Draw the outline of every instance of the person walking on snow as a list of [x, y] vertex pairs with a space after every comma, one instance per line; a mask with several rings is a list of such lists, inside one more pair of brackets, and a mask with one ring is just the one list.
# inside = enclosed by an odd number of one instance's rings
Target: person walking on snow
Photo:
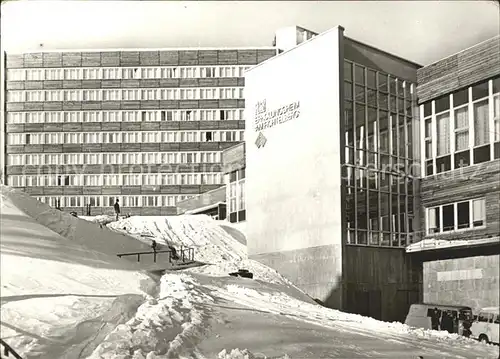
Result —
[[119, 218], [120, 210], [119, 200], [117, 199], [114, 205], [114, 208], [116, 216], [116, 220], [117, 222]]

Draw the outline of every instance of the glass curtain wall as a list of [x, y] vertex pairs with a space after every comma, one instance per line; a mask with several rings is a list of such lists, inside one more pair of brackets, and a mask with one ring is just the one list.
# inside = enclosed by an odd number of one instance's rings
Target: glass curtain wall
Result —
[[414, 190], [411, 175], [414, 164], [412, 142], [413, 138], [412, 111], [415, 105], [414, 84], [351, 62], [344, 61], [345, 139], [345, 156], [343, 185], [345, 186], [347, 203], [347, 243], [359, 245], [402, 247], [412, 243]]

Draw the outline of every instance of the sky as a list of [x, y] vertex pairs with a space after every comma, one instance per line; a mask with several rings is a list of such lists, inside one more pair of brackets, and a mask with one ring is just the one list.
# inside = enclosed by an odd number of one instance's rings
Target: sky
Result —
[[276, 29], [286, 26], [298, 25], [316, 32], [323, 32], [337, 25], [345, 27], [345, 35], [422, 65], [426, 65], [499, 34], [500, 30], [500, 7], [497, 1], [461, 1], [188, 1], [10, 1], [2, 3], [1, 37], [3, 49], [8, 52], [36, 51], [42, 49], [76, 49], [204, 47], [259, 46], [271, 46]]

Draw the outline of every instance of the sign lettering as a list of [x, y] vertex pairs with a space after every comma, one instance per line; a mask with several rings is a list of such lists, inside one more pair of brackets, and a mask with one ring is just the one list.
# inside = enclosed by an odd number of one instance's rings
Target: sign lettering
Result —
[[282, 106], [277, 109], [267, 110], [266, 100], [258, 101], [255, 106], [255, 110], [254, 131], [261, 131], [265, 129], [270, 128], [282, 123], [298, 118], [300, 115], [300, 101], [293, 102], [289, 104]]

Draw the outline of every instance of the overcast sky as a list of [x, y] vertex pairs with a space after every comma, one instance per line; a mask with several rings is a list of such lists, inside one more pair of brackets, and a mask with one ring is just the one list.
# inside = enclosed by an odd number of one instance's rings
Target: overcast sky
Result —
[[3, 49], [8, 52], [40, 50], [40, 43], [46, 49], [136, 48], [262, 46], [270, 46], [276, 29], [285, 26], [298, 25], [316, 32], [322, 32], [338, 25], [343, 25], [347, 36], [424, 65], [435, 61], [499, 34], [500, 28], [500, 7], [496, 1], [463, 1], [454, 1], [264, 1], [195, 1], [191, 2], [173, 1], [18, 1], [2, 3], [1, 37]]

